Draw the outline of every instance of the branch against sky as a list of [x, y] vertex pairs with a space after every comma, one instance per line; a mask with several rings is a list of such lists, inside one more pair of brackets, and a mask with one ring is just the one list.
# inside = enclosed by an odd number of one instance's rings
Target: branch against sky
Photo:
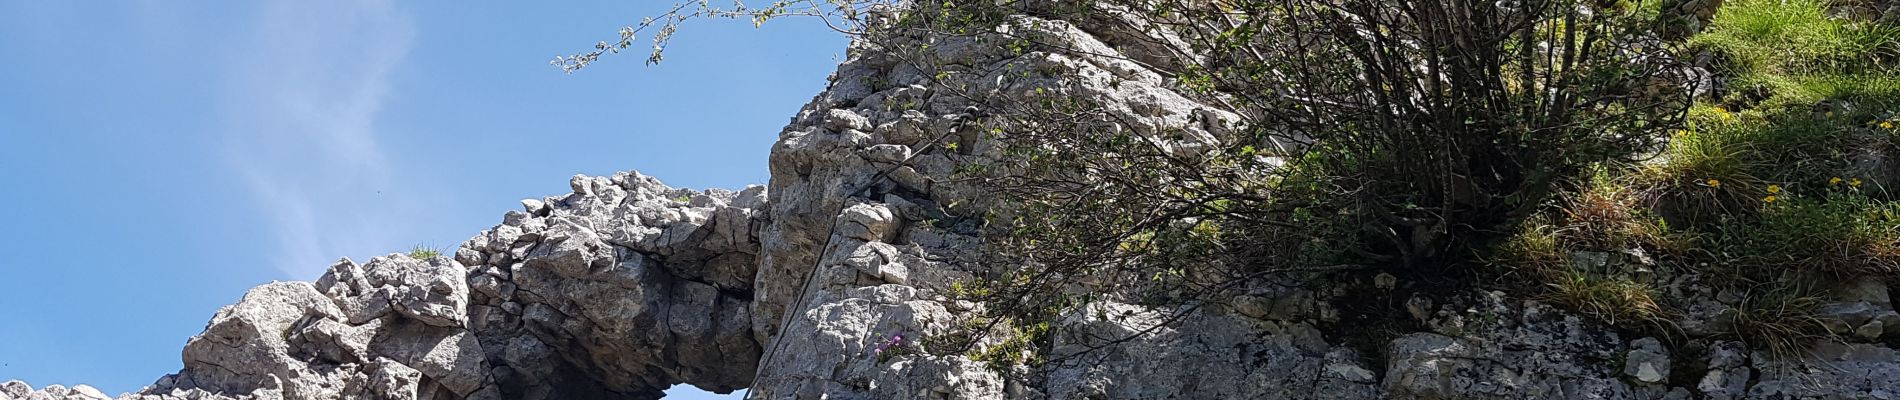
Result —
[[666, 48], [683, 23], [695, 19], [717, 19], [748, 20], [756, 27], [762, 27], [768, 21], [783, 17], [809, 17], [818, 19], [833, 31], [848, 35], [856, 35], [863, 32], [865, 16], [875, 10], [895, 7], [897, 0], [779, 0], [763, 6], [749, 6], [742, 0], [735, 0], [731, 6], [715, 6], [708, 0], [676, 3], [659, 15], [645, 17], [638, 24], [621, 27], [615, 40], [597, 42], [591, 50], [568, 55], [558, 55], [549, 63], [569, 73], [582, 69], [606, 55], [619, 53], [632, 47], [641, 34], [655, 30], [648, 39], [652, 46], [646, 61], [647, 65], [655, 65], [663, 61]]

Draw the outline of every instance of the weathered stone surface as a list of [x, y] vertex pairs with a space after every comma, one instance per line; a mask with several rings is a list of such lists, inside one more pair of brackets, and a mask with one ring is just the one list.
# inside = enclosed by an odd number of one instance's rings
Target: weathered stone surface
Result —
[[1891, 334], [1900, 334], [1900, 313], [1893, 309], [1886, 283], [1870, 279], [1853, 282], [1847, 282], [1838, 289], [1836, 297], [1837, 302], [1825, 305], [1816, 310], [1816, 317], [1832, 331], [1852, 336], [1863, 341], [1877, 341]]
[[[1066, 370], [1044, 382], [1009, 380], [962, 356], [900, 356], [880, 363], [863, 353], [889, 335], [929, 335], [954, 328], [957, 312], [945, 307], [942, 290], [971, 273], [934, 261], [972, 250], [973, 232], [923, 222], [955, 217], [942, 205], [990, 202], [950, 178], [959, 157], [982, 154], [993, 146], [974, 122], [988, 109], [1001, 109], [1042, 96], [1059, 96], [1101, 104], [1122, 129], [1145, 135], [1170, 132], [1174, 138], [1160, 141], [1172, 152], [1191, 154], [1214, 142], [1212, 131], [1229, 129], [1237, 117], [1220, 107], [1204, 104], [1169, 88], [1159, 73], [1131, 60], [1086, 29], [1070, 22], [1035, 18], [1026, 14], [1005, 25], [992, 37], [933, 38], [925, 58], [986, 67], [972, 73], [935, 75], [867, 41], [860, 41], [832, 78], [831, 88], [805, 107], [781, 134], [772, 154], [772, 193], [756, 286], [755, 333], [770, 344], [752, 393], [761, 398], [1027, 398], [1097, 394], [1144, 396], [1179, 390], [1160, 377], [1143, 381], [1140, 374], [1180, 368], [1142, 368], [1177, 362], [1208, 362], [1225, 368], [1249, 365], [1228, 357], [1182, 351], [1179, 358], [1161, 358], [1123, 368]], [[1280, 326], [1250, 325], [1245, 317], [1225, 316], [1197, 322], [1224, 328], [1216, 333], [1187, 332], [1141, 343], [1162, 348], [1177, 340], [1221, 340], [1228, 344], [1270, 348], [1289, 339]], [[1235, 372], [1210, 366], [1203, 374], [1181, 373], [1201, 385], [1186, 397], [1300, 392], [1316, 386], [1270, 386], [1256, 391], [1221, 379], [1246, 377], [1272, 383], [1296, 379], [1264, 367]], [[1050, 48], [1015, 53], [989, 43], [1029, 36]], [[1274, 365], [1322, 367], [1328, 349], [1322, 342], [1314, 353]], [[1350, 378], [1370, 382], [1371, 378], [1342, 367]], [[943, 90], [944, 85], [963, 88], [974, 97]], [[910, 371], [909, 375], [886, 373], [895, 367]], [[884, 38], [906, 47], [906, 38]]]
[[80, 384], [71, 388], [67, 396], [68, 399], [110, 399], [110, 397], [97, 389], [88, 385]]
[[1643, 383], [1653, 384], [1662, 383], [1670, 374], [1671, 361], [1668, 350], [1655, 338], [1642, 338], [1630, 343], [1631, 349], [1626, 352], [1623, 373]]
[[[569, 181], [575, 193], [548, 201], [542, 216], [530, 216], [515, 226], [503, 225], [476, 237], [463, 247], [479, 251], [485, 263], [469, 267], [474, 314], [480, 314], [476, 336], [485, 344], [502, 350], [490, 353], [512, 384], [502, 385], [509, 396], [533, 394], [534, 388], [510, 388], [554, 382], [591, 381], [549, 393], [557, 397], [591, 393], [616, 393], [648, 398], [671, 385], [684, 382], [717, 391], [736, 390], [749, 383], [760, 350], [751, 336], [749, 308], [757, 241], [752, 233], [764, 190], [691, 192], [667, 187], [651, 177], [623, 172], [610, 178], [577, 177]], [[553, 361], [558, 365], [528, 365]]]
[[1760, 360], [1753, 367], [1759, 374], [1749, 386], [1747, 398], [1820, 398], [1833, 399], [1866, 398], [1876, 399], [1900, 397], [1900, 361], [1894, 350], [1881, 345], [1858, 343], [1834, 343], [1825, 342], [1816, 344], [1804, 358], [1793, 360]]
[[246, 393], [264, 389], [284, 389], [286, 398], [307, 399], [334, 397], [345, 372], [340, 370], [318, 371], [291, 348], [290, 337], [297, 326], [318, 320], [341, 318], [343, 312], [309, 282], [282, 282], [264, 285], [251, 290], [236, 304], [221, 309], [208, 325], [205, 331], [187, 342], [184, 352], [185, 370], [181, 372], [180, 386], [217, 392]]
[[1383, 383], [1389, 397], [1398, 399], [1621, 398], [1657, 398], [1662, 392], [1633, 387], [1619, 378], [1606, 362], [1625, 349], [1613, 331], [1593, 328], [1578, 317], [1535, 302], [1516, 303], [1493, 291], [1441, 307], [1440, 317], [1429, 323], [1435, 332], [1409, 333], [1388, 345], [1387, 370]]
[[0, 384], [0, 396], [8, 396], [14, 399], [23, 398], [32, 392], [32, 388], [24, 382], [17, 380], [9, 380]]
[[418, 390], [423, 376], [421, 372], [400, 363], [384, 358], [378, 358], [365, 369], [369, 377], [364, 381], [354, 383], [346, 396], [353, 398], [368, 398], [392, 400], [413, 400], [418, 398]]
[[1714, 399], [1737, 399], [1745, 395], [1749, 383], [1753, 376], [1753, 370], [1748, 367], [1749, 361], [1742, 343], [1730, 341], [1721, 341], [1710, 346], [1706, 367], [1707, 371], [1696, 384], [1696, 389], [1709, 398]]
[[[448, 257], [414, 258], [399, 253], [372, 259], [364, 265], [341, 259], [315, 282], [272, 283], [252, 290], [238, 303], [220, 310], [204, 332], [190, 340], [184, 352], [185, 368], [128, 398], [375, 399], [657, 398], [662, 390], [680, 382], [724, 392], [749, 385], [761, 350], [753, 335], [750, 308], [764, 189], [693, 191], [674, 189], [635, 172], [608, 177], [574, 176], [567, 195], [523, 202], [525, 211], [508, 212], [501, 224], [474, 237]], [[8, 398], [90, 396], [92, 389], [53, 387], [36, 391], [17, 381], [3, 386]]]
[[360, 324], [392, 312], [433, 326], [462, 327], [467, 321], [468, 286], [463, 276], [463, 267], [454, 261], [440, 257], [424, 260], [397, 255], [373, 258], [367, 266], [359, 267], [346, 258], [332, 266], [330, 271], [316, 282], [317, 288], [334, 299], [347, 314], [349, 322]]
[[[1173, 398], [1376, 399], [1376, 375], [1353, 349], [1327, 343], [1318, 329], [1306, 323], [1266, 321], [1236, 315], [1213, 313], [1190, 316], [1177, 325], [1163, 327], [1139, 336], [1135, 335], [1162, 322], [1170, 313], [1127, 304], [1103, 303], [1075, 312], [1057, 333], [1053, 357], [1056, 361], [1047, 382], [1049, 399], [1140, 398]], [[1112, 347], [1107, 342], [1129, 337], [1138, 338]]]

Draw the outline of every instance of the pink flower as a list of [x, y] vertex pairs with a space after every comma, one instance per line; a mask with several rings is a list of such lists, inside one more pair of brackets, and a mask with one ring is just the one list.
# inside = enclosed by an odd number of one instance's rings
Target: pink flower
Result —
[[904, 338], [901, 333], [895, 334], [889, 339], [875, 346], [874, 351], [874, 355], [881, 355], [884, 350], [900, 345], [901, 345]]

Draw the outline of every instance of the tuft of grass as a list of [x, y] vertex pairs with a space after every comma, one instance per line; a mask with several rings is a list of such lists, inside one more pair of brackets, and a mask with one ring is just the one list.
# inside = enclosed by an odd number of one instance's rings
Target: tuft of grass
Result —
[[1559, 208], [1566, 222], [1562, 230], [1569, 240], [1581, 246], [1597, 250], [1618, 250], [1634, 248], [1672, 252], [1679, 251], [1687, 245], [1687, 238], [1672, 230], [1666, 222], [1654, 216], [1652, 210], [1645, 206], [1644, 195], [1628, 178], [1616, 177], [1611, 170], [1599, 167], [1588, 183], [1575, 193], [1564, 195]]
[[1580, 192], [1562, 197], [1565, 205], [1562, 209], [1570, 225], [1573, 235], [1582, 245], [1602, 249], [1620, 247], [1632, 236], [1640, 233], [1641, 228], [1636, 220], [1636, 199], [1626, 187], [1609, 183], [1605, 180], [1599, 179]]
[[1599, 169], [1590, 181], [1576, 191], [1561, 198], [1554, 209], [1530, 218], [1517, 233], [1499, 245], [1495, 264], [1500, 264], [1537, 284], [1540, 298], [1614, 325], [1645, 328], [1667, 328], [1674, 325], [1669, 321], [1670, 309], [1660, 301], [1655, 287], [1637, 279], [1638, 272], [1626, 267], [1599, 271], [1597, 266], [1577, 265], [1571, 257], [1579, 252], [1607, 253], [1622, 258], [1627, 250], [1644, 250], [1659, 254], [1675, 253], [1685, 247], [1688, 240], [1650, 216], [1634, 188], [1612, 177], [1607, 169]]
[[1767, 350], [1771, 356], [1789, 358], [1796, 356], [1810, 343], [1828, 338], [1832, 334], [1821, 320], [1815, 316], [1815, 311], [1827, 301], [1808, 285], [1778, 281], [1758, 285], [1746, 291], [1732, 314], [1730, 335], [1754, 348]]
[[1760, 168], [1760, 155], [1753, 144], [1734, 135], [1730, 129], [1735, 123], [1733, 113], [1719, 108], [1701, 107], [1718, 116], [1697, 118], [1704, 121], [1674, 133], [1659, 161], [1645, 166], [1638, 177], [1643, 197], [1649, 200], [1660, 214], [1678, 226], [1700, 225], [1715, 221], [1720, 216], [1745, 210], [1745, 206], [1757, 197], [1763, 186], [1753, 172]]
[[1614, 252], [1635, 249], [1673, 253], [1678, 252], [1690, 245], [1693, 238], [1671, 228], [1669, 224], [1657, 217], [1645, 201], [1640, 188], [1627, 176], [1633, 172], [1599, 166], [1587, 182], [1573, 191], [1560, 194], [1554, 206], [1527, 219], [1517, 233], [1499, 244], [1496, 254], [1502, 263], [1558, 270], [1569, 263], [1569, 254], [1574, 251]]
[[1665, 309], [1658, 301], [1655, 289], [1647, 284], [1635, 281], [1627, 277], [1610, 277], [1572, 269], [1557, 276], [1554, 281], [1548, 284], [1552, 289], [1546, 297], [1558, 304], [1615, 325], [1626, 326], [1666, 326]]
[[1557, 234], [1558, 227], [1553, 225], [1549, 216], [1540, 214], [1525, 222], [1518, 232], [1499, 245], [1496, 258], [1489, 263], [1495, 266], [1510, 269], [1520, 269], [1529, 270], [1541, 275], [1542, 271], [1558, 270], [1564, 267], [1568, 261], [1566, 251], [1560, 243], [1560, 239]]
[[415, 259], [424, 260], [442, 256], [443, 254], [440, 249], [419, 244], [412, 247], [407, 254], [410, 257]]

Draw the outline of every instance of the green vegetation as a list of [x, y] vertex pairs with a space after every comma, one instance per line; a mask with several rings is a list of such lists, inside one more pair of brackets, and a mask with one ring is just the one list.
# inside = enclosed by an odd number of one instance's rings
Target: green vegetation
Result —
[[1884, 276], [1900, 272], [1900, 223], [1900, 203], [1874, 200], [1850, 190], [1815, 196], [1785, 194], [1751, 218], [1740, 216], [1726, 220], [1716, 228], [1712, 243], [1728, 262], [1730, 268], [1746, 269], [1743, 273], [1764, 275], [1793, 266], [1829, 277]]
[[1823, 304], [1824, 300], [1811, 284], [1803, 282], [1773, 281], [1744, 288], [1736, 305], [1732, 325], [1728, 334], [1735, 338], [1743, 340], [1756, 347], [1769, 350], [1771, 354], [1781, 355], [1794, 354], [1814, 341], [1824, 339], [1831, 334], [1823, 323], [1813, 315], [1814, 310]]
[[[1048, 12], [1093, 15], [1121, 8], [1163, 19], [1226, 22], [1217, 26], [1182, 24], [1183, 53], [1211, 55], [1220, 62], [1187, 63], [1172, 71], [1189, 95], [1218, 96], [1241, 111], [1241, 130], [1198, 139], [1187, 132], [1140, 132], [1092, 122], [1115, 117], [1056, 88], [1028, 90], [1035, 104], [991, 112], [984, 122], [999, 157], [974, 160], [961, 177], [990, 192], [997, 201], [984, 216], [994, 251], [978, 263], [987, 274], [971, 284], [990, 321], [1007, 321], [1017, 332], [1007, 344], [976, 353], [982, 360], [1019, 360], [1016, 338], [1040, 343], [1032, 328], [1101, 298], [1180, 310], [1232, 298], [1245, 285], [1264, 278], [1329, 277], [1334, 283], [1388, 275], [1404, 282], [1445, 282], [1364, 292], [1366, 296], [1401, 296], [1414, 290], [1451, 290], [1470, 286], [1480, 273], [1473, 262], [1598, 165], [1635, 161], [1681, 126], [1690, 98], [1672, 85], [1683, 79], [1666, 47], [1646, 43], [1649, 23], [1635, 5], [1558, 2], [1524, 13], [1503, 13], [1491, 2], [1456, 0], [1242, 0], [1209, 7], [1174, 1], [1083, 2]], [[1640, 283], [1566, 271], [1558, 254], [1549, 268], [1524, 276], [1573, 278], [1556, 286], [1579, 307], [1592, 306], [1608, 319], [1647, 320], [1667, 312]], [[994, 32], [987, 7], [944, 4], [908, 14], [898, 27], [915, 24], [931, 32]], [[1661, 230], [1627, 222], [1595, 240], [1605, 242]], [[1388, 315], [1396, 302], [1367, 300], [1343, 312]], [[1031, 36], [1009, 47], [1015, 53], [1059, 51]], [[1182, 152], [1170, 142], [1196, 141], [1213, 152]], [[1606, 215], [1588, 224], [1616, 224], [1629, 216]], [[1518, 244], [1562, 248], [1564, 242]]]
[[437, 248], [418, 244], [414, 246], [408, 251], [407, 255], [412, 258], [423, 260], [438, 257], [443, 255], [442, 251]]
[[1654, 288], [1645, 283], [1637, 282], [1627, 277], [1607, 277], [1583, 271], [1572, 270], [1568, 273], [1557, 277], [1551, 284], [1553, 293], [1550, 298], [1579, 312], [1600, 318], [1612, 324], [1639, 322], [1650, 323], [1662, 323], [1666, 322]]
[[[1596, 184], [1574, 197], [1620, 200], [1563, 202], [1553, 205], [1498, 248], [1492, 264], [1509, 271], [1532, 270], [1543, 286], [1524, 284], [1578, 310], [1633, 328], [1669, 328], [1668, 317], [1683, 305], [1659, 299], [1657, 288], [1634, 279], [1633, 267], [1660, 275], [1694, 274], [1720, 291], [1734, 294], [1732, 319], [1718, 333], [1786, 354], [1832, 334], [1813, 314], [1826, 302], [1826, 283], [1862, 279], [1900, 279], [1900, 204], [1889, 190], [1899, 177], [1889, 159], [1897, 155], [1895, 118], [1900, 113], [1900, 78], [1894, 65], [1900, 52], [1900, 30], [1894, 26], [1829, 16], [1828, 3], [1817, 0], [1742, 0], [1725, 3], [1706, 32], [1689, 39], [1684, 52], [1713, 56], [1712, 72], [1728, 82], [1689, 110], [1687, 121], [1653, 161], [1605, 164]], [[1581, 252], [1627, 252], [1635, 249], [1654, 257], [1646, 263], [1593, 271], [1579, 270], [1572, 256]]]
[[1690, 40], [1690, 44], [1716, 51], [1724, 60], [1724, 72], [1731, 73], [1740, 91], [1766, 90], [1790, 105], [1850, 97], [1848, 91], [1859, 91], [1859, 84], [1884, 82], [1885, 90], [1892, 92], [1894, 71], [1879, 68], [1882, 60], [1890, 61], [1900, 50], [1900, 29], [1890, 25], [1830, 17], [1828, 9], [1830, 3], [1824, 0], [1734, 0], [1723, 5], [1708, 30]]
[[1691, 244], [1692, 236], [1671, 229], [1667, 223], [1642, 206], [1642, 198], [1626, 183], [1610, 178], [1608, 171], [1598, 170], [1587, 185], [1563, 197], [1551, 208], [1524, 223], [1517, 234], [1502, 242], [1494, 251], [1496, 258], [1490, 259], [1495, 279], [1534, 293], [1539, 297], [1615, 324], [1634, 327], [1667, 329], [1671, 311], [1663, 305], [1656, 287], [1643, 280], [1647, 274], [1629, 269], [1626, 261], [1638, 261], [1653, 256], [1667, 257], [1684, 253]]

